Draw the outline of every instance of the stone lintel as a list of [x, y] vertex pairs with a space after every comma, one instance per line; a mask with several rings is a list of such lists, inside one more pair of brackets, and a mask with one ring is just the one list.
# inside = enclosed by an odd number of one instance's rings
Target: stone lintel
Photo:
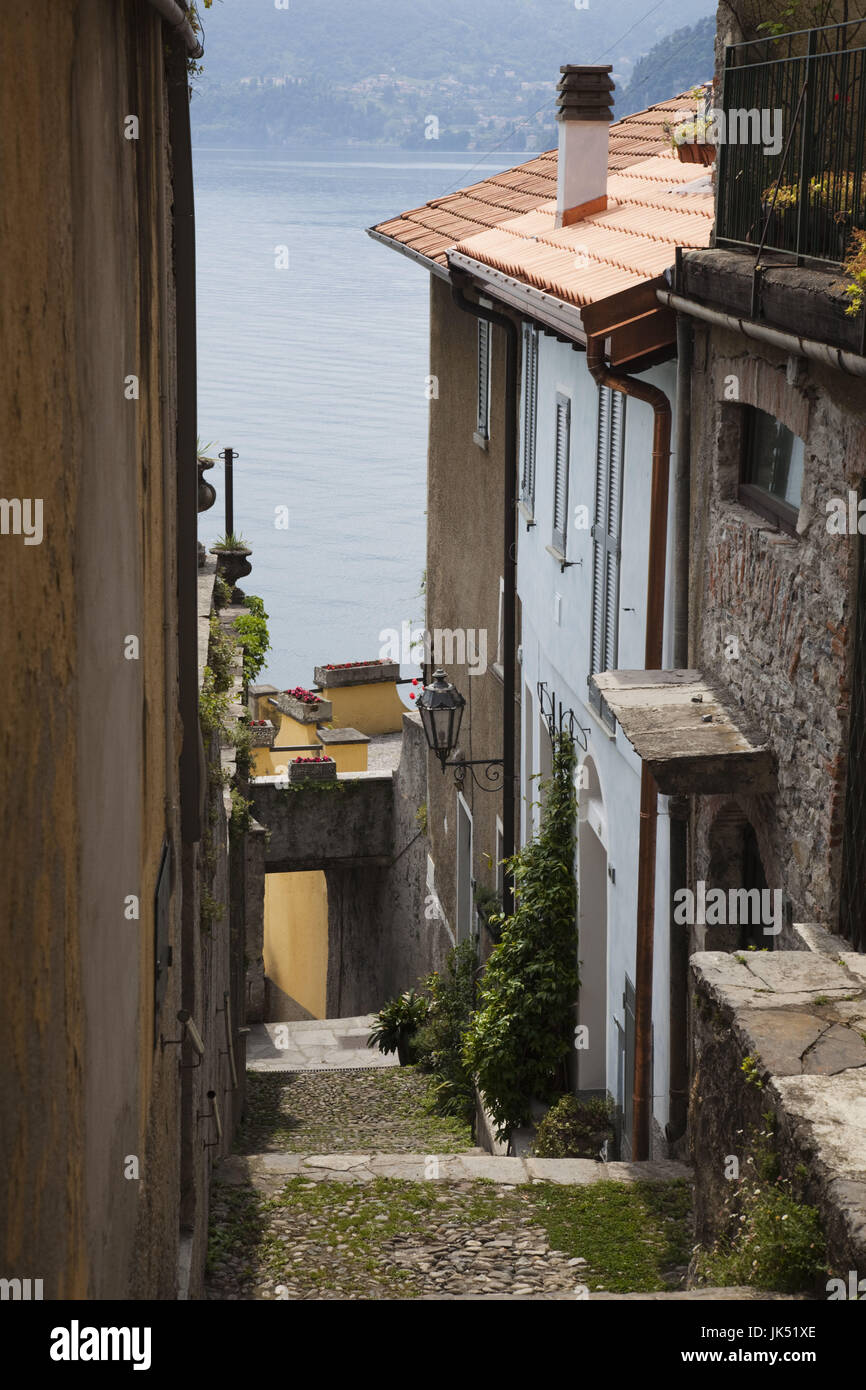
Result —
[[736, 719], [716, 689], [696, 670], [626, 670], [597, 673], [591, 681], [609, 706], [629, 742], [651, 771], [662, 794], [672, 795], [736, 793], [755, 794], [774, 790], [776, 777], [774, 754], [761, 738], [745, 728], [740, 715]]

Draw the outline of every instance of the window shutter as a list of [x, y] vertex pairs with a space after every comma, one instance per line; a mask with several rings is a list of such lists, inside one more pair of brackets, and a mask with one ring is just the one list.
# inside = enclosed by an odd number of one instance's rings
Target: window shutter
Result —
[[[590, 675], [616, 668], [618, 653], [619, 584], [625, 416], [625, 397], [603, 386], [599, 390], [599, 406], [596, 463], [594, 521], [592, 532], [592, 585]], [[614, 722], [605, 703], [590, 684], [590, 699], [608, 723]]]
[[568, 491], [568, 476], [570, 445], [570, 399], [557, 392], [556, 403], [555, 470], [554, 479], [553, 546], [564, 555], [566, 550]]
[[534, 513], [535, 493], [535, 469], [537, 413], [537, 376], [538, 342], [537, 330], [531, 325], [525, 324], [523, 330], [523, 446], [522, 500]]
[[489, 394], [490, 372], [490, 324], [486, 320], [478, 319], [478, 375], [477, 398], [477, 434], [484, 439], [489, 438]]

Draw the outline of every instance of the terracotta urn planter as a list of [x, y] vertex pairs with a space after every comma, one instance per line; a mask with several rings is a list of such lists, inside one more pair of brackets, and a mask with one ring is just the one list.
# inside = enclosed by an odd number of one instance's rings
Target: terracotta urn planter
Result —
[[337, 766], [335, 761], [325, 755], [324, 757], [298, 758], [293, 760], [289, 765], [289, 781], [294, 784], [306, 781], [336, 781], [337, 773]]

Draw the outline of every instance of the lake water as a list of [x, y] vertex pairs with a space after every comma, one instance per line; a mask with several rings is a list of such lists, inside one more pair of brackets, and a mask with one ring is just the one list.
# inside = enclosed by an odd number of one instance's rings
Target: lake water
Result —
[[[194, 149], [197, 239], [199, 435], [211, 455], [230, 444], [239, 454], [234, 471], [234, 522], [253, 550], [245, 591], [263, 596], [273, 647], [260, 679], [284, 687], [312, 684], [314, 664], [378, 657], [383, 630], [424, 622], [425, 527], [429, 277], [422, 267], [366, 236], [364, 228], [494, 172], [532, 158], [532, 154], [419, 153], [390, 150], [309, 152]], [[207, 475], [219, 494], [214, 508], [199, 517], [200, 538], [208, 546], [224, 528], [223, 466], [220, 461]], [[275, 268], [278, 246], [288, 249], [288, 269]], [[288, 508], [288, 529], [278, 529], [279, 508]]]

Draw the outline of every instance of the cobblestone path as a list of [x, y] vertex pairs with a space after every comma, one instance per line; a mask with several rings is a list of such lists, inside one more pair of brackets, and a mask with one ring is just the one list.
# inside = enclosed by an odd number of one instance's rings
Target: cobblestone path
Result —
[[519, 1297], [570, 1298], [629, 1290], [663, 1291], [680, 1288], [689, 1256], [691, 1191], [687, 1181], [607, 1181], [603, 1178], [629, 1175], [627, 1165], [566, 1164], [556, 1181], [545, 1180], [550, 1162], [492, 1158], [473, 1146], [467, 1126], [425, 1112], [426, 1078], [408, 1067], [387, 1070], [248, 1075], [249, 1110], [234, 1155], [219, 1166], [212, 1196], [211, 1234], [206, 1295], [209, 1299], [370, 1299]]

